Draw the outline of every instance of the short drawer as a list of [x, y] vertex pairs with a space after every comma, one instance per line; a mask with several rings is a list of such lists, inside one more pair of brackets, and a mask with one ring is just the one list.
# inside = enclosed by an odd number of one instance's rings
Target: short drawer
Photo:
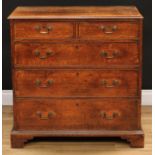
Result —
[[73, 37], [73, 25], [72, 23], [64, 22], [51, 22], [31, 21], [22, 21], [20, 22], [16, 22], [14, 26], [14, 33], [15, 39], [65, 39]]
[[140, 128], [139, 126], [138, 105], [136, 100], [131, 99], [127, 100], [123, 99], [113, 99], [115, 100], [109, 99], [16, 99], [14, 111], [19, 115], [15, 115], [15, 120], [16, 124], [15, 125], [18, 130], [75, 130], [90, 130], [88, 129], [94, 130], [98, 129], [105, 130], [131, 130]]
[[70, 96], [75, 97], [73, 96], [88, 97], [117, 97], [121, 96], [125, 97], [130, 96], [138, 96], [138, 72], [134, 70], [106, 70], [80, 69], [75, 69], [63, 70], [57, 69], [59, 70], [16, 70], [14, 74], [15, 84], [15, 95], [21, 97], [63, 97]]
[[139, 24], [135, 22], [122, 22], [124, 21], [118, 22], [110, 21], [107, 21], [103, 22], [81, 22], [79, 25], [79, 36], [80, 38], [89, 39], [108, 39], [112, 40], [117, 39], [136, 39], [138, 38], [139, 28]]
[[20, 67], [20, 66], [31, 67], [65, 67], [73, 67], [71, 66], [78, 67], [89, 67], [87, 66], [94, 67], [102, 67], [105, 65], [135, 65], [139, 64], [140, 60], [139, 59], [139, 54], [138, 45], [135, 43], [131, 42], [129, 43], [60, 43], [17, 43], [15, 44], [14, 59], [14, 65]]

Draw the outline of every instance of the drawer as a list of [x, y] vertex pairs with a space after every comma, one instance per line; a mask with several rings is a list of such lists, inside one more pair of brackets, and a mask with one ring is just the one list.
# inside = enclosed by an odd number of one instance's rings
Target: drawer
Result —
[[73, 37], [73, 25], [72, 23], [64, 22], [47, 22], [35, 21], [37, 22], [30, 21], [32, 22], [26, 21], [22, 21], [20, 22], [16, 22], [14, 26], [14, 29], [15, 39], [65, 39]]
[[105, 130], [131, 130], [140, 128], [138, 122], [139, 118], [138, 113], [138, 106], [137, 101], [133, 100], [117, 99], [111, 100], [113, 99], [16, 99], [14, 111], [19, 115], [15, 115], [16, 124], [15, 125], [18, 130], [75, 130], [94, 130], [98, 129]]
[[117, 39], [134, 39], [138, 38], [139, 28], [139, 26], [137, 22], [122, 22], [124, 21], [118, 22], [110, 21], [107, 21], [103, 22], [81, 22], [79, 25], [79, 36], [80, 38], [89, 39], [108, 39], [112, 40]]
[[15, 71], [14, 75], [15, 83], [15, 95], [21, 97], [63, 97], [70, 96], [75, 97], [73, 96], [88, 97], [115, 97], [124, 96], [122, 97], [131, 96], [138, 96], [138, 72], [134, 70], [101, 70], [85, 69], [81, 70], [77, 69], [71, 70], [72, 69], [67, 70], [63, 70], [57, 69], [59, 70], [19, 70]]
[[132, 43], [71, 43], [37, 43], [15, 43], [14, 62], [15, 66], [38, 67], [63, 67], [76, 66], [78, 67], [82, 66], [89, 67], [87, 66], [101, 67], [104, 65], [135, 65], [139, 63], [139, 53], [138, 46], [136, 43], [130, 42]]

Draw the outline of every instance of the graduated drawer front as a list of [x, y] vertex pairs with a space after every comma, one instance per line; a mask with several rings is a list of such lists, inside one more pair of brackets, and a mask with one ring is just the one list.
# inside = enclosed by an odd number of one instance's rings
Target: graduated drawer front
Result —
[[90, 42], [92, 43], [17, 43], [15, 44], [14, 61], [15, 66], [38, 67], [60, 67], [71, 66], [75, 67], [82, 66], [82, 67], [86, 66], [101, 67], [104, 65], [135, 65], [139, 63], [139, 55], [138, 46], [137, 44], [132, 42], [126, 43], [94, 43]]
[[75, 130], [94, 130], [98, 129], [105, 130], [131, 130], [139, 128], [138, 121], [139, 120], [138, 113], [138, 105], [136, 100], [130, 100], [120, 99], [122, 100], [114, 99], [115, 100], [109, 99], [110, 100], [104, 99], [50, 99], [16, 99], [15, 103], [15, 107], [14, 109], [16, 113], [15, 115], [16, 125], [17, 130]]
[[19, 21], [21, 22], [16, 22], [14, 26], [14, 34], [15, 39], [49, 39], [65, 39], [73, 37], [73, 24], [68, 22], [50, 22], [32, 21]]
[[131, 96], [137, 96], [138, 94], [138, 72], [134, 70], [95, 70], [91, 69], [85, 70], [73, 70], [68, 70], [24, 70], [19, 70], [15, 71], [14, 75], [15, 83], [15, 95], [19, 97], [63, 97], [70, 96], [95, 97], [95, 96], [100, 97], [115, 97], [124, 96], [122, 97]]
[[137, 38], [139, 34], [139, 26], [138, 22], [129, 21], [121, 21], [117, 22], [113, 21], [106, 21], [104, 22], [81, 22], [79, 25], [79, 37], [85, 39], [108, 39], [112, 40], [117, 39], [137, 39]]

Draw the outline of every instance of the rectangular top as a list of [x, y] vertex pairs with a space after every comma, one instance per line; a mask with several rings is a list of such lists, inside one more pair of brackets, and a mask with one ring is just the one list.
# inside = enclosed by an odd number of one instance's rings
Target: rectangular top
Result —
[[138, 9], [134, 6], [110, 6], [112, 7], [106, 6], [89, 6], [91, 7], [82, 6], [56, 7], [48, 7], [50, 6], [44, 7], [34, 6], [32, 7], [17, 7], [11, 14], [8, 18], [9, 19], [110, 19], [108, 18], [113, 19], [117, 18], [121, 19], [130, 18], [143, 18], [141, 14], [139, 13]]

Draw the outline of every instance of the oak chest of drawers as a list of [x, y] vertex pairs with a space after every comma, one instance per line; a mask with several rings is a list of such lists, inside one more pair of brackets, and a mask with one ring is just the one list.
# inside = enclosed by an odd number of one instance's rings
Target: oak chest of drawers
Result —
[[14, 124], [11, 136], [11, 141], [12, 147], [23, 147], [25, 142], [36, 137], [119, 137], [128, 141], [132, 147], [144, 147], [144, 136], [141, 127], [141, 79], [142, 57], [142, 16], [135, 7], [130, 7], [113, 7], [17, 7], [9, 17], [11, 28], [12, 66], [12, 72], [14, 99]]

